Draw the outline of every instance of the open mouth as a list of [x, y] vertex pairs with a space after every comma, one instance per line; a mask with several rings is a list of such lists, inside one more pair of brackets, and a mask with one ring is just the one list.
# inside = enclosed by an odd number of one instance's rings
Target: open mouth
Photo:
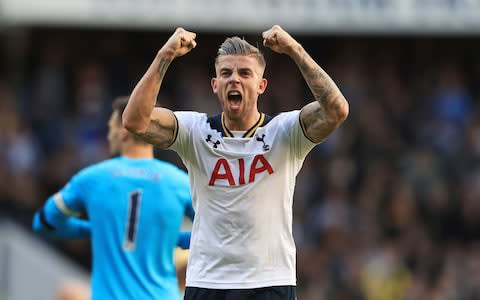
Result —
[[242, 100], [242, 96], [240, 92], [236, 91], [230, 91], [229, 93], [228, 91], [227, 98], [229, 103], [232, 109], [233, 108], [239, 108], [241, 104]]
[[230, 91], [227, 96], [229, 101], [240, 101], [242, 100], [242, 96], [240, 92], [236, 91]]

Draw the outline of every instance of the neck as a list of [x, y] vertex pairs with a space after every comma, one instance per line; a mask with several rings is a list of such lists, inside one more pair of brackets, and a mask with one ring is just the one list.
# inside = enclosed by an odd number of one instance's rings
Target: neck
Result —
[[149, 145], [141, 145], [136, 144], [132, 145], [124, 145], [124, 146], [122, 150], [122, 156], [135, 159], [151, 159], [154, 157], [153, 150], [153, 146]]
[[245, 131], [249, 129], [257, 122], [260, 117], [260, 112], [259, 114], [258, 110], [253, 113], [247, 116], [239, 118], [229, 118], [227, 114], [225, 113], [224, 112], [225, 124], [229, 130], [240, 131]]

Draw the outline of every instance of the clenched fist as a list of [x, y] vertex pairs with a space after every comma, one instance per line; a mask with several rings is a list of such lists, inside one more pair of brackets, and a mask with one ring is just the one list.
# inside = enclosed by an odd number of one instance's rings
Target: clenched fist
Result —
[[297, 49], [299, 45], [297, 41], [293, 38], [284, 30], [278, 25], [274, 25], [273, 27], [266, 31], [262, 32], [263, 41], [263, 45], [269, 48], [278, 53], [285, 54], [289, 55]]
[[166, 55], [172, 58], [172, 59], [184, 55], [196, 47], [196, 43], [195, 39], [196, 37], [196, 33], [188, 31], [183, 28], [179, 27], [175, 31], [171, 37], [169, 38], [160, 51], [161, 51]]

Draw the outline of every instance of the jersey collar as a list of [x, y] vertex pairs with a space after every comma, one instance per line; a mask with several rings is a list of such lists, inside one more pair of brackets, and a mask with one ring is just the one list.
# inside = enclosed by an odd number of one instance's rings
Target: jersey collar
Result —
[[[256, 123], [251, 127], [243, 134], [242, 138], [248, 138], [252, 137], [256, 130], [263, 124], [265, 119], [265, 114], [260, 112], [260, 116]], [[226, 137], [235, 137], [232, 133], [228, 128], [225, 123], [225, 119], [223, 111], [221, 115], [221, 120], [223, 132], [224, 133]]]
[[[234, 137], [230, 130], [226, 126], [224, 121], [224, 117], [223, 113], [213, 116], [209, 116], [207, 120], [211, 128], [221, 133], [222, 137]], [[259, 120], [249, 129], [244, 133], [243, 137], [246, 138], [252, 137], [258, 128], [266, 125], [272, 118], [271, 116], [261, 113]]]

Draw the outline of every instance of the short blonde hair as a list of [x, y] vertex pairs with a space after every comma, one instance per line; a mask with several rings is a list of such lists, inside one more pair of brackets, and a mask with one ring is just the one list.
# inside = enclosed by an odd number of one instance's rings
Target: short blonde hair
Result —
[[266, 62], [263, 53], [256, 47], [252, 45], [245, 40], [237, 36], [233, 36], [235, 37], [230, 37], [225, 40], [221, 45], [217, 52], [217, 56], [215, 60], [215, 65], [217, 65], [219, 57], [227, 55], [238, 55], [251, 56], [255, 57], [261, 66], [265, 69]]

